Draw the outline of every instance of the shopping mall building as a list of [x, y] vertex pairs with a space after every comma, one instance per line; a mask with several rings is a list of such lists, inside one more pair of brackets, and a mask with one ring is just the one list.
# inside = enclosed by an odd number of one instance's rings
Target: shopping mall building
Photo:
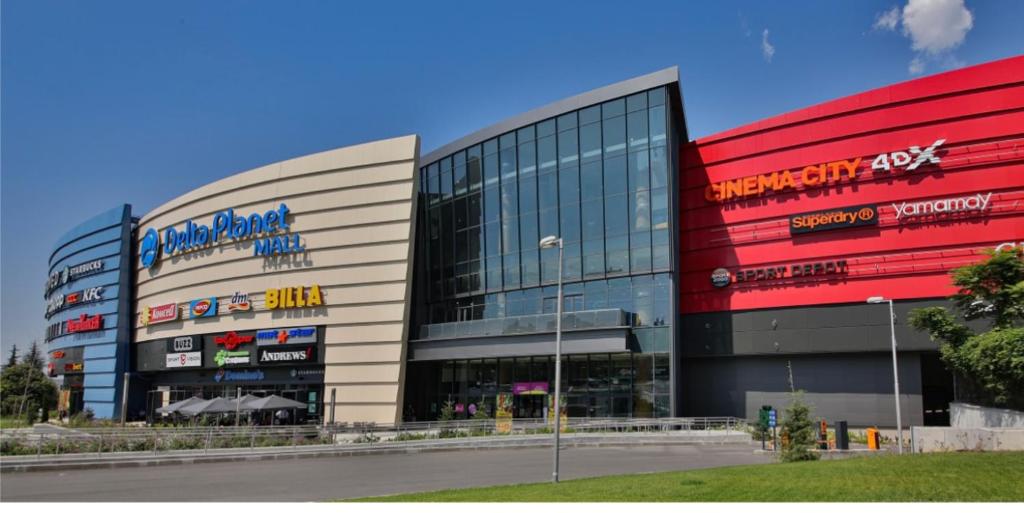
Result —
[[[784, 406], [791, 385], [804, 391], [817, 416], [858, 425], [895, 426], [889, 306], [865, 301], [874, 295], [894, 300], [900, 383], [905, 424], [946, 423], [954, 379], [939, 361], [936, 344], [905, 323], [912, 308], [945, 304], [952, 269], [984, 258], [984, 251], [1024, 240], [1024, 56], [904, 82], [799, 110], [696, 140], [688, 136], [678, 71], [674, 67], [597, 89], [513, 117], [424, 154], [414, 134], [277, 162], [220, 180], [176, 198], [137, 218], [126, 204], [84, 222], [59, 239], [52, 253], [46, 289], [50, 371], [61, 379], [63, 410], [91, 409], [100, 417], [142, 418], [168, 402], [199, 394], [205, 397], [276, 393], [306, 403], [305, 420], [388, 423], [436, 419], [447, 400], [463, 418], [481, 409], [492, 414], [497, 394], [513, 394], [515, 417], [542, 417], [547, 394], [553, 393], [555, 316], [559, 276], [564, 284], [562, 388], [570, 417], [733, 416], [753, 418], [762, 404]], [[537, 241], [548, 235], [560, 236], [563, 248], [544, 248]]]

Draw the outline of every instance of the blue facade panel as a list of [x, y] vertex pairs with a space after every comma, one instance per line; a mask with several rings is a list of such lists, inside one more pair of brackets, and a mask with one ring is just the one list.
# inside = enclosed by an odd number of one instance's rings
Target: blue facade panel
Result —
[[[130, 205], [121, 205], [86, 220], [71, 229], [57, 240], [48, 259], [50, 265], [42, 309], [45, 314], [48, 305], [62, 305], [46, 319], [46, 349], [52, 360], [59, 358], [53, 352], [61, 350], [64, 364], [52, 366], [54, 375], [66, 371], [68, 354], [81, 354], [85, 374], [79, 378], [65, 377], [66, 394], [62, 394], [61, 408], [76, 408], [80, 405], [92, 409], [97, 418], [112, 418], [120, 415], [121, 384], [126, 369], [130, 342], [132, 267], [130, 258], [133, 222]], [[102, 316], [102, 328], [66, 334], [69, 320], [83, 317]], [[89, 290], [100, 286], [99, 301], [85, 302], [64, 308], [70, 293]], [[98, 269], [91, 266], [79, 267], [75, 276], [76, 266], [102, 262]]]

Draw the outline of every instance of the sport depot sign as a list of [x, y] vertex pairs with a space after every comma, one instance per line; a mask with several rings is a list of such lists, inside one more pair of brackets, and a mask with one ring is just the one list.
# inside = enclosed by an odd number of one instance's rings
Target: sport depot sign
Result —
[[[705, 190], [705, 198], [710, 202], [723, 202], [760, 196], [768, 192], [778, 193], [825, 186], [858, 179], [865, 169], [860, 168], [864, 160], [860, 157], [848, 159], [806, 165], [798, 173], [787, 169], [708, 184]], [[874, 158], [870, 168], [878, 173], [890, 172], [900, 170], [911, 172], [926, 164], [939, 164], [942, 160], [934, 153], [946, 140], [938, 139], [930, 146], [923, 149], [918, 146], [911, 146], [907, 150], [883, 153]]]

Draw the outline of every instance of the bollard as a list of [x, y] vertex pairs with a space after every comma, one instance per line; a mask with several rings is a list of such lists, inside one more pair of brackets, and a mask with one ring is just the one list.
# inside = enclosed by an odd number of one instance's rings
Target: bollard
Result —
[[877, 428], [871, 427], [873, 428], [867, 428], [866, 432], [868, 448], [870, 450], [879, 450], [880, 446], [880, 439], [879, 432]]
[[837, 422], [835, 430], [836, 434], [835, 436], [836, 444], [836, 448], [840, 450], [849, 450], [849, 440], [848, 425], [847, 421], [843, 420]]

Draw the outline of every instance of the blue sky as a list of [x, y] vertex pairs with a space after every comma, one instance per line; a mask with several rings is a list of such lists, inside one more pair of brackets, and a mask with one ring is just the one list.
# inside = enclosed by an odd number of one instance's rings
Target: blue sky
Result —
[[0, 82], [0, 280], [3, 350], [41, 338], [45, 326], [41, 287], [46, 274], [45, 260], [56, 238], [80, 220], [125, 201], [139, 215], [197, 186], [270, 162], [375, 139], [418, 132], [425, 152], [506, 117], [582, 91], [678, 64], [691, 136], [699, 137], [779, 113], [918, 76], [1024, 53], [1019, 21], [1024, 18], [1024, 2], [1009, 0], [946, 0], [642, 2], [354, 2], [302, 1], [53, 2], [38, 0], [9, 0], [2, 2], [2, 76]]

